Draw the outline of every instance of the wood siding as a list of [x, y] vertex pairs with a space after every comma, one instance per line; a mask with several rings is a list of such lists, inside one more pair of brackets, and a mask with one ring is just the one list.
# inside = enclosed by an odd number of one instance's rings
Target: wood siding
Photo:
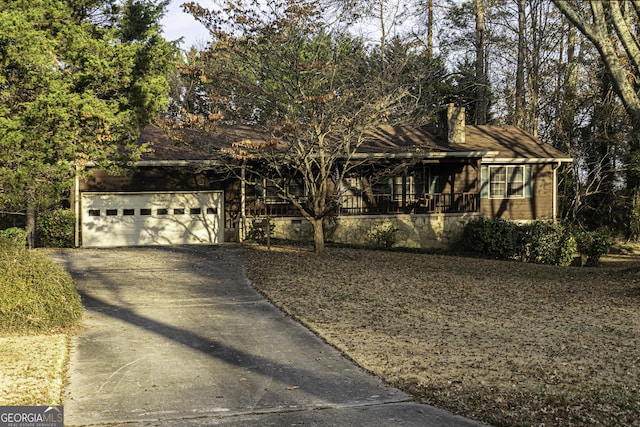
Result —
[[532, 164], [532, 168], [533, 180], [532, 197], [528, 198], [510, 198], [500, 199], [482, 198], [480, 204], [480, 210], [488, 219], [493, 217], [512, 220], [524, 220], [547, 219], [553, 217], [554, 180], [553, 179], [554, 173], [552, 164]]
[[104, 192], [113, 191], [135, 192], [150, 191], [189, 191], [224, 190], [227, 183], [212, 171], [193, 171], [183, 167], [140, 167], [135, 171], [121, 176], [111, 175], [102, 170], [96, 170], [88, 177], [80, 183], [80, 191]]
[[[97, 170], [85, 180], [80, 182], [80, 192], [129, 192], [206, 191], [219, 190], [224, 191], [224, 222], [227, 229], [236, 228], [241, 217], [240, 182], [228, 176], [224, 177], [210, 170], [198, 170], [182, 167], [140, 167], [134, 172], [121, 176], [110, 175], [103, 171]], [[480, 199], [479, 212], [488, 218], [494, 217], [512, 220], [526, 220], [553, 218], [554, 173], [552, 164], [530, 164], [533, 179], [532, 190], [532, 197], [496, 199], [486, 198]], [[465, 194], [472, 194], [479, 198], [481, 174], [479, 166], [474, 161], [464, 162], [432, 162], [422, 163], [429, 168], [431, 176], [438, 176], [440, 181], [438, 193], [443, 196]], [[419, 213], [404, 209], [398, 213]], [[378, 212], [382, 214], [392, 214], [395, 212]], [[281, 203], [277, 207], [286, 206]], [[280, 215], [272, 212], [275, 217]], [[478, 209], [476, 204], [473, 210]], [[346, 211], [341, 214], [350, 214]]]

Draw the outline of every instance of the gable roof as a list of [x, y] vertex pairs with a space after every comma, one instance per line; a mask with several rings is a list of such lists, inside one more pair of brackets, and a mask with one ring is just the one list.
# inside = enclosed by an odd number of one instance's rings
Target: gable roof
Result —
[[[415, 128], [404, 126], [382, 126], [368, 133], [367, 137], [358, 150], [358, 157], [373, 157], [390, 158], [394, 157], [455, 158], [481, 158], [484, 163], [535, 162], [572, 162], [571, 158], [548, 144], [543, 143], [526, 132], [514, 126], [474, 126], [466, 125], [465, 130], [465, 143], [451, 144], [438, 136], [438, 129], [434, 125]], [[271, 135], [248, 126], [219, 127], [212, 134], [189, 129], [187, 138], [173, 139], [161, 128], [154, 126], [147, 126], [141, 134], [140, 142], [149, 144], [150, 150], [142, 156], [141, 164], [179, 164], [183, 162], [201, 162], [212, 161], [212, 154], [222, 149], [232, 147], [234, 143], [245, 142], [264, 142], [272, 140]]]
[[202, 161], [211, 160], [214, 153], [224, 148], [229, 148], [235, 143], [247, 140], [268, 140], [269, 135], [260, 132], [249, 126], [241, 126], [218, 128], [215, 132], [211, 133], [194, 129], [182, 129], [176, 132], [176, 137], [173, 137], [162, 128], [152, 125], [148, 125], [142, 131], [138, 142], [149, 144], [149, 150], [143, 154], [142, 161]]
[[536, 159], [545, 161], [562, 162], [571, 162], [574, 160], [566, 154], [548, 144], [544, 143], [530, 134], [519, 128], [514, 126], [488, 126], [467, 126], [466, 134], [467, 136], [467, 144], [472, 144], [479, 149], [486, 149], [499, 151], [493, 161], [528, 159], [531, 160]]
[[438, 136], [438, 128], [434, 126], [426, 126], [417, 128], [382, 126], [372, 133], [373, 138], [362, 145], [359, 152], [364, 153], [416, 153], [415, 157], [423, 154], [427, 157], [481, 157], [483, 161], [494, 162], [511, 162], [515, 161], [526, 162], [572, 162], [571, 158], [548, 144], [543, 143], [528, 133], [514, 126], [476, 126], [466, 125], [465, 130], [465, 142], [456, 144], [447, 143], [444, 139]]

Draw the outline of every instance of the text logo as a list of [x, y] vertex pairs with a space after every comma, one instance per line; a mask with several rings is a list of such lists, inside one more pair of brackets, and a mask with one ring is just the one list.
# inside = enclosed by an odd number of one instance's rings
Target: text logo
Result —
[[0, 427], [64, 427], [64, 419], [63, 406], [0, 406]]

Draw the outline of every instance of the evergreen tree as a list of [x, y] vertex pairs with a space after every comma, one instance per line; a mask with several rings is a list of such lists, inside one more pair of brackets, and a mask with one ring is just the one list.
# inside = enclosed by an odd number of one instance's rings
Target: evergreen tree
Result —
[[105, 168], [117, 168], [139, 157], [140, 150], [135, 143], [141, 127], [166, 105], [168, 87], [165, 76], [171, 60], [171, 46], [159, 40], [158, 27], [150, 24], [146, 39], [124, 42], [121, 27], [92, 22], [97, 16], [107, 16], [96, 1], [26, 0], [0, 1], [0, 210], [25, 211], [29, 230], [33, 236], [36, 211], [59, 201], [68, 191], [77, 173], [84, 173], [86, 165], [91, 161]]

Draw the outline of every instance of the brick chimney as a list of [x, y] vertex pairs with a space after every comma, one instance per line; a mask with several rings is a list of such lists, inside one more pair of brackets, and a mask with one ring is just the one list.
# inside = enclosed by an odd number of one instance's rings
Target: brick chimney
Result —
[[446, 140], [448, 144], [461, 144], [465, 143], [465, 107], [457, 107], [452, 103], [444, 105], [438, 116], [438, 136]]

